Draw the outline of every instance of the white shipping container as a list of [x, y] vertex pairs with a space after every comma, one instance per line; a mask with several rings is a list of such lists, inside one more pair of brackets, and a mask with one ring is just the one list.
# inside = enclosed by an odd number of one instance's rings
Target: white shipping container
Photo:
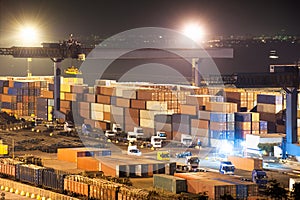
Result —
[[147, 110], [162, 111], [166, 111], [167, 109], [167, 102], [165, 101], [166, 102], [160, 101], [147, 101], [146, 104], [146, 108]]
[[140, 118], [140, 125], [141, 127], [150, 128], [154, 128], [155, 126], [155, 124], [154, 120], [148, 119]]
[[103, 112], [100, 112], [95, 111], [91, 112], [91, 119], [94, 120], [103, 120], [104, 116]]
[[102, 112], [104, 111], [103, 107], [104, 109], [104, 105], [99, 103], [91, 103], [91, 112]]

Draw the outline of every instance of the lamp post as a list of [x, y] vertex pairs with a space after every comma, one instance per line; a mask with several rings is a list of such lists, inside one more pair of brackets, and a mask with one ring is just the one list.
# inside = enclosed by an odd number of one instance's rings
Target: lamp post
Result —
[[[35, 45], [38, 41], [38, 32], [36, 28], [31, 26], [20, 27], [19, 39], [20, 38], [22, 42], [22, 44], [27, 46], [30, 45], [30, 46]], [[32, 75], [32, 73], [30, 71], [30, 63], [32, 62], [32, 58], [27, 58], [27, 77], [31, 77]]]
[[[186, 24], [182, 31], [184, 35], [188, 37], [193, 40], [197, 44], [203, 41], [204, 35], [204, 28], [195, 23], [188, 23], [190, 24]], [[199, 81], [198, 74], [199, 68], [198, 64], [199, 62], [199, 58], [192, 58], [192, 81], [191, 81], [193, 86], [197, 86], [199, 85]]]

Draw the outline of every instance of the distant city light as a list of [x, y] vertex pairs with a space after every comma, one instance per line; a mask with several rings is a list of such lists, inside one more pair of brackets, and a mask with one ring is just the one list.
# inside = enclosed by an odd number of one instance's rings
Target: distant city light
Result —
[[202, 27], [197, 24], [191, 23], [192, 24], [188, 24], [184, 27], [183, 32], [183, 34], [190, 38], [196, 42], [199, 42], [203, 40], [205, 33], [204, 29], [202, 28], [204, 27]]

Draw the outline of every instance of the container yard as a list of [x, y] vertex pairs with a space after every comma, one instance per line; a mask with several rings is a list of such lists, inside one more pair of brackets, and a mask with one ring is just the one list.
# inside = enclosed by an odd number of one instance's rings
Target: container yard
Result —
[[[107, 142], [103, 132], [111, 130], [114, 124], [119, 124], [124, 133], [133, 131], [134, 127], [142, 127], [145, 141], [137, 144], [147, 144], [147, 139], [154, 135], [158, 131], [165, 132], [167, 141], [175, 141], [182, 144], [186, 148], [200, 143], [202, 148], [218, 149], [225, 141], [242, 150], [242, 142], [251, 136], [260, 138], [259, 143], [270, 143], [285, 135], [283, 112], [285, 106], [281, 92], [227, 88], [209, 88], [179, 85], [130, 82], [119, 82], [111, 80], [98, 80], [93, 87], [84, 84], [83, 78], [61, 78], [60, 97], [60, 110], [66, 116], [72, 111], [77, 134], [69, 136], [65, 131], [44, 129], [42, 133], [21, 130], [31, 123], [17, 120], [21, 118], [26, 119], [38, 118], [47, 122], [52, 121], [53, 117], [54, 98], [53, 91], [53, 79], [40, 77], [39, 79], [12, 78], [8, 80], [2, 78], [0, 82], [1, 90], [2, 132], [1, 138], [5, 144], [14, 144], [14, 151], [16, 155], [27, 151], [38, 150], [50, 153], [56, 153], [58, 157], [44, 160], [44, 167], [4, 160], [1, 163], [1, 173], [19, 181], [29, 183], [34, 186], [47, 188], [57, 192], [66, 192], [71, 195], [83, 198], [87, 197], [98, 199], [117, 199], [130, 196], [138, 199], [147, 196], [147, 191], [140, 196], [136, 196], [139, 190], [128, 189], [124, 186], [109, 182], [109, 186], [101, 180], [96, 180], [78, 175], [78, 172], [101, 172], [105, 176], [119, 178], [140, 178], [153, 179], [152, 189], [162, 190], [174, 195], [185, 193], [196, 194], [206, 192], [210, 199], [220, 199], [222, 195], [228, 194], [237, 199], [253, 198], [259, 195], [256, 184], [243, 181], [237, 178], [210, 172], [204, 172], [195, 174], [187, 173], [175, 173], [178, 160], [162, 161], [157, 161], [155, 151], [148, 148], [142, 149], [143, 156], [139, 157], [123, 154], [128, 144], [119, 136], [111, 142]], [[262, 159], [228, 156], [228, 160], [238, 169], [250, 171], [264, 168]], [[83, 133], [82, 124], [90, 125], [91, 129], [88, 133]], [[187, 143], [183, 141], [187, 134], [192, 139]], [[8, 116], [16, 121], [7, 124]], [[248, 148], [256, 148], [258, 144], [254, 144]], [[55, 119], [64, 122], [67, 118]], [[168, 146], [164, 149], [172, 149], [173, 146]], [[221, 90], [224, 96], [218, 95]], [[9, 147], [12, 156], [12, 145]]]

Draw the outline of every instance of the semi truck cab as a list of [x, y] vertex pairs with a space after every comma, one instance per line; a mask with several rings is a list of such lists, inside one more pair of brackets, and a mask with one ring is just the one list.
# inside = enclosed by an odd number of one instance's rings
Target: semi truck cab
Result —
[[234, 173], [235, 168], [233, 164], [229, 161], [222, 161], [220, 164], [219, 172], [222, 174], [226, 174], [233, 175]]
[[254, 169], [252, 172], [252, 181], [258, 185], [260, 189], [261, 188], [265, 188], [268, 182], [267, 177], [267, 176], [266, 172], [260, 169]]

